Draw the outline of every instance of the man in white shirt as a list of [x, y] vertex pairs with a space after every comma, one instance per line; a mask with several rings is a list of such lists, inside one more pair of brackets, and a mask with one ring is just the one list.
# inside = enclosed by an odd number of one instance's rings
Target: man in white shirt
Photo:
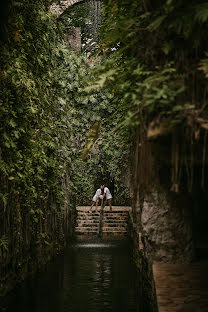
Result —
[[103, 185], [104, 190], [103, 199], [104, 199], [106, 198], [104, 206], [106, 205], [107, 202], [110, 207], [110, 211], [112, 211], [112, 196], [109, 189], [106, 185]]

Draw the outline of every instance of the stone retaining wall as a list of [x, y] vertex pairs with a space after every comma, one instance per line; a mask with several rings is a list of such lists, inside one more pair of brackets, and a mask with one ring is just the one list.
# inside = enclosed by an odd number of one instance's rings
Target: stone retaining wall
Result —
[[153, 277], [152, 263], [147, 257], [142, 240], [141, 232], [138, 231], [137, 226], [133, 221], [132, 213], [130, 213], [129, 231], [129, 235], [131, 239], [134, 259], [138, 271], [139, 285], [140, 285], [141, 297], [143, 300], [142, 306], [142, 310], [146, 312], [158, 312], [155, 285]]

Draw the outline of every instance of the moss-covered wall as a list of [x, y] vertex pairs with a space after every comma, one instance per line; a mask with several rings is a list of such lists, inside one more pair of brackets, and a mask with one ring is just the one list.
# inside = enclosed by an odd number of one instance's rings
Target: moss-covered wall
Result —
[[[49, 2], [45, 1], [33, 2], [25, 0], [23, 1], [8, 1], [7, 6], [4, 10], [4, 21], [1, 25], [0, 80], [0, 296], [4, 294], [29, 273], [38, 269], [62, 249], [73, 230], [73, 211], [75, 202], [72, 193], [71, 170], [71, 160], [68, 154], [70, 150], [69, 132], [63, 117], [70, 108], [60, 103], [60, 99], [64, 92], [57, 84], [57, 79], [61, 80], [60, 75], [62, 73], [61, 64], [64, 59], [63, 52], [62, 32], [58, 25], [50, 14], [48, 8]], [[65, 151], [61, 150], [64, 144]]]

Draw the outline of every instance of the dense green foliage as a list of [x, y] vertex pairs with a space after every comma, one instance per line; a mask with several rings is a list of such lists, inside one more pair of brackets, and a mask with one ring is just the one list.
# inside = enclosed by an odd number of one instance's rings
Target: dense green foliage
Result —
[[31, 205], [40, 206], [43, 202], [47, 202], [50, 192], [57, 195], [57, 201], [60, 201], [61, 192], [60, 187], [56, 182], [56, 178], [60, 178], [64, 175], [65, 169], [62, 163], [64, 162], [64, 156], [61, 152], [61, 125], [57, 122], [61, 113], [61, 106], [58, 100], [58, 87], [53, 87], [54, 81], [54, 76], [58, 70], [61, 60], [60, 56], [61, 46], [59, 42], [57, 31], [57, 26], [46, 11], [45, 5], [41, 5], [16, 2], [12, 9], [9, 19], [7, 42], [2, 45], [1, 54], [1, 131], [1, 176], [2, 182], [8, 181], [1, 190], [1, 196], [5, 205], [7, 204], [8, 194], [8, 188], [12, 188], [12, 191], [18, 198], [19, 196], [24, 207], [31, 208]]
[[[0, 286], [0, 291], [4, 292], [12, 286], [16, 279], [20, 279], [24, 277], [29, 267], [35, 267], [40, 266], [59, 250], [65, 241], [67, 236], [72, 233], [73, 219], [73, 210], [76, 204], [89, 204], [96, 187], [101, 183], [112, 183], [113, 188], [117, 183], [117, 203], [124, 203], [129, 199], [125, 188], [120, 183], [123, 166], [119, 164], [126, 156], [127, 150], [121, 145], [120, 136], [115, 133], [108, 137], [107, 133], [117, 125], [120, 115], [114, 113], [113, 95], [108, 89], [89, 93], [85, 91], [86, 83], [91, 75], [91, 71], [94, 61], [88, 59], [82, 54], [75, 54], [65, 43], [66, 20], [62, 18], [58, 22], [51, 14], [49, 10], [50, 1], [43, 1], [33, 2], [25, 0], [23, 1], [11, 1], [8, 8], [8, 22], [1, 26], [2, 31], [0, 61], [1, 66], [0, 79], [0, 188], [0, 259], [2, 264], [0, 268], [1, 277]], [[103, 138], [96, 141], [86, 160], [82, 161], [81, 156], [87, 140], [87, 134], [90, 128], [98, 123], [102, 123], [101, 130]], [[65, 16], [70, 19], [70, 11]]]
[[[90, 93], [86, 92], [85, 87], [88, 80], [91, 79], [91, 67], [89, 67], [87, 59], [83, 56], [77, 56], [76, 54], [65, 49], [64, 61], [59, 69], [61, 74], [60, 78], [57, 75], [57, 82], [64, 85], [62, 96], [60, 100], [68, 107], [65, 117], [60, 120], [65, 121], [69, 124], [64, 130], [70, 132], [70, 139], [61, 146], [64, 150], [68, 147], [70, 157], [71, 169], [71, 191], [73, 196], [78, 204], [90, 204], [93, 193], [102, 183], [106, 183], [113, 187], [117, 185], [116, 193], [118, 194], [116, 199], [117, 203], [124, 204], [129, 200], [129, 196], [122, 180], [122, 172], [125, 168], [125, 165], [121, 166], [121, 161], [126, 157], [128, 150], [122, 143], [121, 136], [116, 133], [109, 135], [110, 132], [119, 122], [121, 115], [117, 113], [111, 92], [106, 89], [99, 92], [94, 92]], [[90, 128], [97, 125], [99, 122], [101, 126], [101, 136], [95, 143], [89, 154], [83, 162], [81, 155], [87, 143], [87, 133]], [[70, 66], [72, 60], [74, 64], [78, 60], [77, 66]]]
[[[114, 101], [111, 89], [105, 88], [100, 91], [96, 90], [90, 93], [86, 86], [92, 78], [93, 73], [92, 69], [96, 68], [100, 62], [99, 58], [93, 57], [89, 59], [85, 58], [84, 53], [79, 56], [75, 56], [80, 62], [73, 73], [63, 68], [60, 72], [65, 73], [63, 77], [57, 78], [65, 81], [65, 90], [66, 94], [62, 96], [71, 105], [66, 118], [73, 124], [70, 138], [72, 146], [73, 156], [71, 156], [72, 164], [72, 188], [78, 204], [89, 204], [93, 193], [100, 184], [106, 182], [115, 192], [115, 203], [126, 204], [129, 200], [129, 195], [122, 177], [126, 169], [124, 164], [122, 167], [120, 164], [126, 157], [129, 149], [122, 142], [120, 134], [110, 132], [119, 124], [122, 114], [117, 109], [117, 103]], [[92, 53], [93, 48], [90, 43], [94, 42], [99, 25], [100, 15], [96, 18], [92, 3], [81, 3], [77, 6], [71, 7], [67, 10], [62, 15], [59, 21], [63, 26], [64, 32], [67, 33], [69, 27], [81, 27], [82, 33], [82, 46], [84, 52], [91, 51]], [[94, 145], [92, 143], [93, 148], [83, 163], [81, 156], [83, 150], [86, 145], [88, 130], [92, 127], [96, 127], [99, 123], [101, 127], [101, 135]]]
[[100, 9], [101, 5], [100, 1], [95, 1], [91, 0], [89, 1], [81, 2], [77, 5], [72, 6], [67, 9], [63, 13], [59, 18], [59, 20], [62, 24], [66, 35], [68, 31], [71, 27], [77, 27], [81, 28], [81, 32], [82, 52], [87, 53], [91, 53], [97, 49], [97, 45], [99, 38], [99, 30], [102, 18], [101, 17], [101, 11]]
[[[123, 108], [125, 123], [132, 129], [137, 129], [138, 139], [143, 150], [147, 145], [142, 143], [150, 139], [157, 138], [162, 135], [170, 133], [174, 137], [182, 132], [185, 134], [183, 138], [173, 139], [172, 150], [172, 156], [176, 174], [172, 178], [173, 190], [178, 190], [179, 176], [179, 166], [177, 162], [181, 158], [181, 164], [185, 167], [184, 174], [190, 182], [190, 188], [193, 183], [193, 160], [185, 162], [185, 158], [194, 158], [193, 142], [206, 141], [207, 119], [207, 80], [202, 71], [207, 72], [207, 66], [206, 53], [208, 48], [207, 41], [205, 40], [208, 23], [208, 5], [206, 1], [163, 0], [157, 1], [107, 0], [105, 4], [103, 30], [102, 28], [103, 38], [100, 48], [105, 52], [105, 62], [98, 72], [98, 76], [92, 88], [110, 87], [114, 93], [114, 98], [119, 104], [119, 108]], [[142, 152], [144, 159], [148, 157], [148, 150]], [[143, 184], [144, 180], [140, 175], [140, 182]], [[176, 144], [180, 144], [180, 148], [176, 150]], [[201, 153], [194, 157], [202, 157]], [[142, 161], [140, 166], [144, 168], [144, 164]]]
[[[103, 27], [103, 40], [101, 47], [105, 52], [108, 57], [103, 72], [101, 71], [100, 80], [96, 82], [97, 86], [110, 85], [117, 95], [125, 101], [125, 106], [131, 110], [140, 112], [143, 108], [148, 111], [151, 121], [157, 115], [169, 117], [173, 120], [173, 116], [180, 119], [178, 112], [191, 109], [198, 108], [202, 105], [201, 100], [201, 92], [204, 87], [203, 76], [198, 69], [200, 63], [200, 59], [205, 57], [207, 46], [204, 40], [208, 18], [208, 7], [206, 2], [202, 1], [163, 1], [132, 1], [125, 0], [121, 1], [106, 1], [105, 12], [105, 21]], [[200, 84], [197, 84], [199, 98], [197, 98], [195, 82], [193, 80], [197, 80], [201, 79]]]
[[[25, 214], [30, 216], [30, 229], [37, 243], [41, 237], [46, 244], [51, 242], [50, 233], [41, 229], [53, 210], [62, 221], [63, 208], [72, 206], [78, 203], [90, 203], [93, 194], [98, 183], [109, 182], [119, 185], [121, 177], [120, 161], [125, 155], [124, 148], [120, 145], [119, 136], [115, 134], [107, 138], [104, 133], [117, 125], [120, 116], [113, 114], [112, 95], [108, 90], [88, 94], [84, 90], [92, 65], [84, 55], [78, 55], [66, 47], [64, 43], [65, 36], [62, 30], [62, 25], [49, 12], [49, 2], [41, 1], [35, 4], [26, 0], [22, 2], [11, 2], [7, 26], [1, 46], [1, 53], [0, 57], [1, 67], [0, 83], [1, 87], [0, 123], [1, 139], [0, 163], [1, 179], [1, 217], [3, 222], [5, 217], [3, 212], [13, 211], [19, 223]], [[86, 142], [86, 135], [91, 125], [101, 120], [104, 139], [97, 141], [86, 162], [81, 161], [81, 154]], [[11, 249], [10, 228], [2, 227], [0, 232], [1, 246], [5, 247], [5, 241]], [[122, 203], [129, 197], [121, 193], [122, 187], [118, 187], [120, 198]], [[16, 238], [22, 235], [17, 226]], [[60, 232], [60, 238], [64, 233]]]
[[62, 107], [62, 103], [59, 98], [61, 93], [60, 88], [56, 82], [56, 78], [59, 72], [59, 67], [63, 59], [63, 48], [61, 32], [55, 21], [50, 15], [46, 1], [35, 3], [28, 1], [15, 2], [11, 1], [9, 8], [8, 24], [6, 28], [2, 26], [3, 32], [0, 59], [1, 66], [0, 83], [0, 182], [1, 186], [0, 193], [0, 219], [1, 223], [0, 234], [1, 277], [0, 292], [4, 292], [11, 287], [15, 280], [23, 278], [27, 270], [27, 266], [36, 267], [44, 263], [55, 253], [60, 249], [69, 233], [68, 222], [64, 217], [70, 218], [72, 201], [68, 199], [67, 183], [70, 173], [70, 164], [67, 153], [63, 153], [63, 144], [68, 141], [69, 135], [68, 131], [63, 132], [66, 126], [66, 120], [60, 121], [65, 114], [67, 107]]
[[[101, 16], [93, 16], [93, 6], [89, 7], [84, 3], [69, 9], [57, 20], [51, 14], [49, 8], [51, 1], [11, 1], [2, 14], [1, 30], [0, 77], [0, 221], [0, 259], [3, 264], [0, 268], [1, 285], [8, 282], [12, 270], [21, 276], [27, 271], [26, 266], [35, 259], [41, 263], [53, 253], [59, 250], [70, 230], [67, 222], [72, 219], [72, 211], [76, 204], [89, 204], [96, 188], [102, 183], [107, 183], [114, 192], [115, 204], [128, 204], [129, 196], [126, 186], [129, 181], [127, 166], [132, 163], [129, 157], [129, 146], [134, 141], [140, 169], [135, 171], [135, 176], [139, 171], [139, 179], [136, 184], [144, 184], [144, 177], [148, 176], [148, 140], [169, 133], [173, 141], [167, 145], [172, 149], [172, 190], [178, 191], [181, 172], [186, 172], [189, 188], [193, 186], [193, 177], [194, 157], [199, 157], [202, 164], [202, 186], [204, 186], [207, 131], [208, 127], [207, 114], [208, 43], [205, 39], [208, 22], [208, 5], [205, 1], [165, 0], [152, 1], [122, 0], [105, 0], [104, 23], [101, 33], [102, 39], [98, 55], [88, 58], [82, 53], [77, 54], [70, 49], [65, 41], [68, 27], [80, 26], [83, 31], [82, 43], [85, 44], [85, 51], [91, 51], [90, 41], [98, 38], [91, 24], [94, 19], [98, 30]], [[201, 143], [200, 156], [195, 152], [197, 146], [195, 142]], [[181, 130], [184, 135], [181, 139]]]

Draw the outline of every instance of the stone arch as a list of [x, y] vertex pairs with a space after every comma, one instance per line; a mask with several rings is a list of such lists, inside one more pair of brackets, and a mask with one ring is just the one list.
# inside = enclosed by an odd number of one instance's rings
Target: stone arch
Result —
[[72, 6], [77, 3], [85, 1], [86, 0], [62, 0], [58, 3], [54, 3], [50, 6], [50, 10], [52, 14], [54, 14], [57, 18], [61, 16], [64, 12], [66, 10], [71, 6]]

